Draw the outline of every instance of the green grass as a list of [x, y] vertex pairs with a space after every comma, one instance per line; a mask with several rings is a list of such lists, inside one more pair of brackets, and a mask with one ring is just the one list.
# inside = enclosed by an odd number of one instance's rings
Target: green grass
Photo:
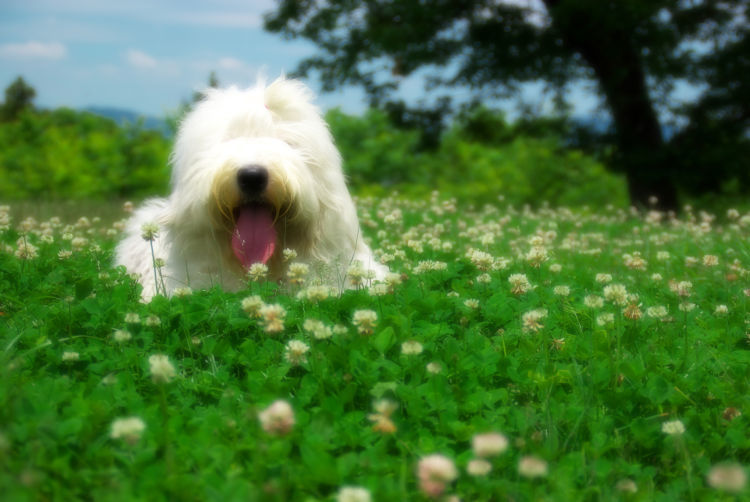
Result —
[[[360, 201], [365, 231], [403, 281], [384, 294], [364, 288], [314, 302], [297, 297], [304, 287], [256, 281], [243, 292], [196, 291], [191, 295], [139, 303], [137, 286], [122, 271], [110, 268], [116, 234], [103, 224], [23, 224], [10, 209], [10, 228], [0, 232], [0, 486], [3, 500], [334, 500], [342, 486], [364, 486], [376, 501], [424, 500], [416, 470], [421, 458], [441, 454], [456, 464], [457, 479], [445, 483], [445, 492], [467, 500], [732, 500], [735, 495], [707, 481], [714, 466], [739, 466], [745, 477], [750, 459], [750, 346], [748, 342], [750, 289], [750, 215], [710, 222], [690, 213], [675, 221], [639, 218], [625, 211], [550, 210], [528, 211], [489, 207], [475, 211], [440, 202]], [[485, 477], [467, 474], [474, 435], [499, 431], [510, 441], [507, 451], [488, 458], [492, 469]], [[292, 405], [295, 424], [286, 434], [267, 433], [257, 414], [279, 398]], [[245, 313], [241, 301], [252, 294], [286, 311], [282, 332], [266, 333], [266, 320]], [[114, 420], [138, 416], [146, 427], [128, 440], [111, 437]], [[149, 357], [165, 354], [177, 373], [168, 383], [157, 383], [150, 370]], [[373, 310], [378, 318], [372, 334], [360, 334], [352, 321], [357, 310]], [[529, 456], [546, 463], [547, 474], [530, 479], [518, 465]], [[308, 319], [320, 320], [335, 333], [320, 340], [303, 327]], [[292, 339], [304, 342], [310, 349], [296, 360], [285, 348]], [[512, 274], [524, 274], [531, 286], [523, 293], [508, 280]], [[15, 254], [24, 241], [35, 246], [35, 256], [20, 260]], [[683, 434], [665, 434], [663, 424], [678, 421], [685, 427]], [[417, 341], [422, 353], [404, 354], [403, 343]], [[616, 283], [628, 291], [618, 306]], [[748, 497], [747, 482], [736, 497]]]

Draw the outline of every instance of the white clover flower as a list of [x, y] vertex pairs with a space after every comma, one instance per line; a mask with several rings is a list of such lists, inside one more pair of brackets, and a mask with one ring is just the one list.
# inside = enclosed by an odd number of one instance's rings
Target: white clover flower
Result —
[[402, 355], [418, 355], [423, 352], [423, 348], [422, 344], [416, 341], [410, 340], [402, 343], [401, 350]]
[[603, 294], [605, 299], [617, 305], [623, 306], [627, 304], [628, 300], [628, 294], [627, 290], [624, 285], [620, 284], [609, 284], [603, 288]]
[[79, 360], [80, 356], [78, 352], [72, 351], [64, 351], [62, 355], [62, 361], [67, 362], [74, 362]]
[[518, 471], [521, 476], [529, 478], [535, 478], [546, 477], [548, 473], [548, 465], [546, 461], [535, 456], [528, 455], [521, 458], [518, 465]]
[[146, 222], [141, 227], [141, 236], [144, 240], [149, 241], [153, 241], [158, 235], [160, 229], [158, 224], [154, 222]]
[[482, 284], [489, 284], [491, 281], [491, 277], [488, 273], [483, 273], [476, 277], [476, 282]]
[[480, 476], [484, 476], [488, 475], [492, 468], [491, 463], [484, 459], [473, 459], [469, 461], [467, 465], [466, 470], [468, 474], [475, 477]]
[[637, 493], [638, 489], [637, 484], [631, 479], [626, 478], [618, 481], [615, 486], [615, 489], [620, 492], [627, 493]]
[[570, 288], [568, 286], [564, 285], [558, 285], [553, 288], [553, 293], [558, 296], [562, 296], [565, 297], [569, 296], [570, 292]]
[[140, 324], [141, 321], [138, 313], [128, 312], [130, 313], [126, 313], [124, 320], [126, 324]]
[[268, 266], [263, 263], [257, 262], [259, 263], [253, 263], [249, 268], [247, 272], [247, 276], [251, 281], [256, 282], [260, 281], [266, 278], [268, 271]]
[[333, 334], [336, 335], [345, 335], [348, 333], [348, 329], [346, 326], [339, 324], [335, 324], [332, 329]]
[[455, 465], [451, 459], [439, 454], [434, 454], [423, 457], [419, 462], [417, 468], [417, 473], [420, 491], [429, 497], [437, 498], [444, 492], [448, 484], [457, 478], [458, 474]]
[[597, 325], [602, 327], [608, 325], [613, 324], [614, 322], [614, 314], [612, 313], [604, 313], [597, 316], [596, 321]]
[[388, 272], [384, 280], [391, 290], [402, 283], [402, 279], [401, 274], [396, 273], [392, 272]]
[[261, 317], [260, 310], [265, 304], [260, 296], [256, 295], [252, 295], [243, 299], [241, 302], [241, 307], [245, 313], [252, 317]]
[[313, 285], [299, 292], [302, 296], [302, 297], [312, 302], [319, 302], [328, 298], [331, 294], [331, 287], [324, 285]]
[[661, 427], [662, 433], [673, 436], [678, 436], [683, 435], [686, 429], [683, 422], [678, 419], [676, 420], [668, 421], [663, 423]]
[[640, 252], [635, 252], [632, 254], [627, 254], [623, 255], [623, 258], [625, 266], [633, 270], [645, 270], [647, 265], [647, 261], [641, 257]]
[[740, 464], [734, 463], [724, 463], [712, 467], [709, 472], [706, 479], [709, 485], [715, 489], [731, 493], [739, 493], [743, 491], [747, 484], [747, 475], [744, 468]]
[[131, 333], [127, 331], [122, 329], [117, 329], [113, 334], [113, 338], [115, 341], [119, 343], [123, 343], [130, 340], [132, 337]]
[[671, 281], [669, 285], [671, 291], [677, 294], [678, 296], [686, 298], [691, 296], [693, 284], [689, 281], [683, 281], [679, 282]]
[[372, 334], [377, 323], [377, 312], [367, 309], [355, 311], [353, 315], [353, 323], [360, 334], [365, 334], [367, 335]]
[[146, 425], [141, 418], [133, 416], [133, 417], [118, 418], [113, 421], [110, 430], [110, 438], [115, 439], [121, 439], [132, 445], [136, 443], [140, 440], [142, 434], [145, 429]]
[[544, 326], [539, 322], [546, 317], [548, 313], [546, 309], [536, 309], [531, 311], [524, 313], [522, 317], [523, 327], [523, 332], [539, 332]]
[[702, 259], [703, 265], [706, 266], [713, 267], [718, 265], [719, 264], [719, 260], [717, 256], [713, 255], [704, 255]]
[[679, 310], [684, 312], [688, 312], [692, 311], [695, 307], [696, 306], [694, 303], [688, 302], [681, 302], [678, 306]]
[[377, 283], [370, 286], [367, 293], [371, 296], [384, 296], [391, 292], [391, 290], [387, 284], [383, 283]]
[[153, 327], [161, 325], [161, 321], [159, 317], [155, 315], [150, 315], [145, 319], [144, 323], [146, 326]]
[[511, 293], [518, 295], [523, 294], [534, 288], [533, 287], [525, 274], [513, 274], [509, 276], [508, 281], [511, 285]]
[[536, 268], [540, 267], [541, 263], [549, 259], [548, 252], [546, 248], [542, 246], [536, 246], [531, 248], [525, 256], [525, 260], [530, 263], [531, 266]]
[[292, 260], [297, 257], [297, 252], [295, 251], [297, 250], [285, 248], [282, 253], [283, 257], [283, 261], [287, 262]]
[[426, 369], [429, 373], [433, 374], [437, 374], [441, 372], [443, 368], [441, 364], [437, 362], [431, 362], [426, 365]]
[[603, 307], [604, 303], [604, 299], [596, 295], [587, 295], [584, 299], [584, 305], [590, 308], [595, 308], [595, 309]]
[[332, 329], [321, 321], [314, 319], [307, 319], [303, 324], [303, 329], [308, 332], [312, 334], [315, 338], [320, 340], [330, 338], [333, 334]]
[[380, 399], [373, 403], [373, 409], [379, 414], [389, 417], [398, 409], [398, 403], [388, 399]]
[[500, 433], [494, 432], [474, 435], [472, 439], [472, 450], [477, 457], [490, 457], [499, 455], [505, 452], [508, 448], [509, 442], [506, 436]]
[[480, 304], [478, 300], [476, 299], [466, 299], [463, 303], [465, 307], [466, 307], [470, 309], [476, 309], [478, 308]]
[[266, 433], [274, 435], [284, 435], [290, 432], [295, 423], [295, 419], [293, 410], [290, 404], [284, 400], [277, 400], [272, 403], [266, 408], [258, 413], [258, 416], [261, 426]]
[[306, 355], [310, 348], [307, 344], [299, 340], [290, 340], [285, 347], [285, 358], [291, 365], [299, 365], [307, 362]]
[[663, 306], [655, 306], [646, 308], [646, 315], [651, 318], [662, 319], [668, 315], [668, 311], [667, 307]]
[[492, 270], [497, 271], [501, 270], [505, 270], [509, 265], [511, 263], [509, 259], [503, 257], [499, 257], [497, 258], [496, 258], [492, 266]]
[[495, 259], [492, 255], [486, 252], [478, 250], [470, 250], [467, 254], [472, 264], [480, 270], [485, 271], [490, 269], [494, 263]]
[[611, 274], [601, 273], [597, 273], [595, 277], [595, 281], [598, 283], [602, 284], [606, 284], [612, 281], [612, 277]]
[[718, 316], [723, 316], [728, 314], [729, 310], [727, 306], [722, 304], [715, 306], [714, 314]]
[[306, 279], [306, 277], [309, 273], [309, 267], [306, 263], [294, 262], [289, 265], [287, 272], [287, 276], [290, 283], [297, 285], [303, 284]]
[[340, 489], [336, 496], [336, 502], [371, 502], [371, 494], [366, 488], [351, 486], [345, 486], [340, 488]]
[[413, 270], [414, 274], [422, 274], [427, 272], [436, 271], [441, 271], [447, 269], [447, 263], [440, 261], [428, 260], [418, 262], [417, 266]]
[[184, 286], [186, 287], [179, 287], [174, 289], [173, 294], [174, 297], [186, 297], [192, 295], [193, 291], [190, 287]]
[[176, 373], [175, 368], [169, 360], [168, 356], [160, 354], [156, 354], [149, 357], [149, 363], [150, 373], [153, 381], [158, 384], [168, 383], [175, 377]]
[[14, 253], [16, 257], [23, 260], [27, 260], [35, 258], [38, 256], [38, 248], [23, 238], [20, 238], [17, 242], [17, 249]]
[[279, 304], [265, 304], [259, 308], [258, 312], [263, 321], [265, 331], [272, 334], [281, 332], [284, 328], [284, 321], [286, 314], [284, 307]]

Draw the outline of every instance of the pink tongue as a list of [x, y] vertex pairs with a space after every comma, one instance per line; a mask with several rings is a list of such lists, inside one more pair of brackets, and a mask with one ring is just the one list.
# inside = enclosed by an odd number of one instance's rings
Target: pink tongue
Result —
[[234, 231], [232, 235], [232, 248], [235, 255], [245, 268], [249, 268], [254, 263], [266, 263], [275, 250], [276, 232], [273, 226], [273, 218], [269, 208], [262, 206], [244, 206], [240, 208]]

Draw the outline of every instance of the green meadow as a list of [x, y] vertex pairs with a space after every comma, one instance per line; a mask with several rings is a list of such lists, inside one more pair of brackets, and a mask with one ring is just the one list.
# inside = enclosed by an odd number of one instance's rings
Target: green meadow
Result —
[[393, 272], [382, 284], [360, 277], [360, 287], [340, 293], [319, 283], [315, 273], [289, 258], [290, 280], [270, 283], [257, 268], [241, 292], [184, 290], [169, 299], [158, 295], [149, 303], [139, 302], [139, 286], [121, 269], [112, 268], [112, 254], [126, 211], [66, 208], [60, 217], [13, 205], [0, 207], [0, 485], [3, 500], [286, 500], [290, 501], [551, 500], [741, 500], [748, 497], [750, 386], [750, 213], [733, 209], [712, 215], [690, 207], [679, 215], [618, 209], [530, 208], [498, 201], [481, 207], [428, 195], [420, 198], [362, 198], [358, 202], [363, 229], [377, 256]]

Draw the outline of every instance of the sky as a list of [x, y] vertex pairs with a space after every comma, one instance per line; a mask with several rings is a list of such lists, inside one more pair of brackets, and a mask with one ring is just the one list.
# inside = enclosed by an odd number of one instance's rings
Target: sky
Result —
[[[210, 72], [215, 71], [222, 85], [250, 86], [260, 73], [271, 79], [294, 69], [300, 61], [316, 52], [316, 47], [308, 41], [291, 40], [263, 31], [263, 14], [274, 10], [275, 0], [0, 0], [0, 88], [5, 89], [18, 75], [22, 76], [37, 92], [36, 105], [47, 108], [63, 106], [81, 108], [95, 106], [127, 109], [147, 116], [164, 117], [206, 85]], [[367, 107], [364, 91], [352, 87], [319, 96], [318, 103], [324, 109], [339, 107], [347, 113], [360, 113]], [[569, 93], [574, 115], [589, 116], [597, 112], [600, 101], [590, 85], [576, 85]], [[551, 101], [543, 96], [541, 84], [523, 87], [521, 99], [542, 112], [551, 108]], [[410, 78], [402, 84], [401, 97], [412, 102], [425, 95], [420, 78]], [[539, 0], [504, 0], [531, 4]], [[318, 91], [318, 83], [310, 80], [309, 85]], [[495, 103], [501, 107], [512, 108], [511, 104]]]
[[[215, 71], [221, 83], [248, 86], [254, 84], [260, 71], [271, 79], [294, 69], [300, 60], [315, 53], [315, 46], [308, 42], [285, 40], [280, 36], [262, 30], [263, 14], [275, 8], [273, 0], [154, 1], [140, 0], [0, 0], [0, 85], [3, 89], [20, 75], [37, 91], [36, 105], [43, 107], [66, 106], [76, 108], [95, 106], [117, 107], [152, 116], [163, 116], [206, 85], [210, 71]], [[321, 96], [318, 104], [324, 108], [338, 106], [353, 114], [365, 109], [364, 93], [356, 89]], [[316, 89], [317, 82], [309, 82]]]

